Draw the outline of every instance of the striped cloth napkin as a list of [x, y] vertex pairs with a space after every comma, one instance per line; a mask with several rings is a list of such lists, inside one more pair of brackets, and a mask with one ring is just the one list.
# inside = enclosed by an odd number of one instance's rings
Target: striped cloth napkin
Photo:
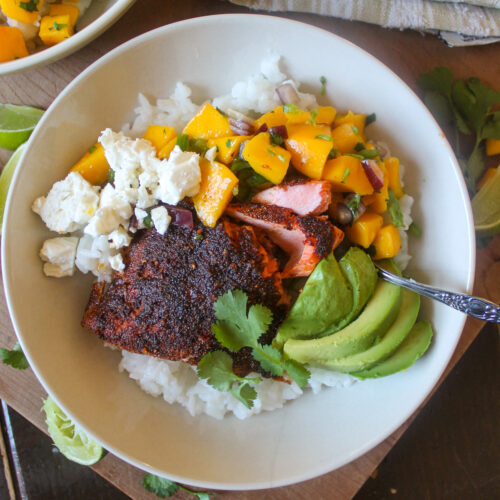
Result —
[[235, 4], [244, 5], [254, 9], [273, 11], [292, 11], [312, 13], [377, 24], [388, 28], [411, 29], [438, 34], [449, 46], [478, 45], [500, 41], [500, 0], [229, 0]]

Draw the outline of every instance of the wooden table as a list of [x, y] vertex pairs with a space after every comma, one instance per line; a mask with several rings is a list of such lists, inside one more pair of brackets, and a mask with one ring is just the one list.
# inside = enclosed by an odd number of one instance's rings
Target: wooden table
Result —
[[[0, 77], [0, 102], [19, 103], [47, 107], [66, 85], [84, 69], [102, 55], [128, 39], [162, 25], [188, 18], [219, 13], [248, 12], [245, 8], [237, 7], [226, 2], [210, 0], [138, 0], [135, 6], [114, 26], [94, 42], [74, 55], [46, 67], [7, 77]], [[500, 90], [500, 45], [450, 49], [434, 37], [413, 32], [388, 31], [376, 26], [309, 15], [291, 13], [282, 16], [303, 21], [324, 28], [352, 41], [374, 55], [398, 74], [409, 86], [418, 91], [415, 82], [418, 75], [438, 65], [448, 65], [458, 77], [479, 76], [486, 83]], [[219, 497], [230, 499], [300, 499], [334, 498], [339, 500], [352, 498], [410, 425], [407, 421], [399, 430], [373, 450], [356, 461], [338, 470], [307, 482], [285, 488], [255, 492], [219, 493]], [[4, 401], [45, 433], [45, 426], [40, 410], [40, 401], [44, 393], [31, 371], [19, 372], [0, 365], [0, 396]], [[110, 454], [92, 468], [133, 499], [154, 498], [144, 491], [140, 483], [142, 472], [124, 463]], [[495, 241], [495, 247], [479, 252], [476, 293], [499, 300], [498, 287], [500, 263], [499, 241]], [[482, 328], [482, 322], [469, 320], [448, 372], [461, 357]], [[15, 340], [3, 297], [0, 297], [0, 346], [12, 346]], [[77, 497], [72, 493], [71, 498], [125, 498], [117, 490], [109, 489], [101, 483]], [[64, 488], [40, 491], [29, 487], [31, 498], [52, 498], [50, 491], [65, 492]], [[438, 484], [427, 498], [442, 498]], [[498, 467], [492, 477], [493, 491], [498, 485]], [[370, 498], [384, 498], [397, 492], [386, 491]], [[5, 161], [8, 155], [0, 151], [0, 162]], [[438, 435], [435, 442], [438, 449], [441, 443]], [[492, 405], [485, 412], [496, 408]], [[491, 437], [498, 437], [498, 432]]]

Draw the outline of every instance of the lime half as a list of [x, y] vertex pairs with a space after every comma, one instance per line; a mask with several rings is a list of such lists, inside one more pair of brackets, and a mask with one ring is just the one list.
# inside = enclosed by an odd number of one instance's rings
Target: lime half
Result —
[[25, 144], [23, 144], [17, 148], [3, 168], [0, 175], [0, 232], [2, 225], [4, 212], [9, 188], [13, 174], [16, 168], [23, 151], [24, 151]]
[[46, 414], [46, 422], [48, 427], [48, 431], [59, 451], [68, 459], [83, 465], [92, 465], [99, 461], [103, 456], [105, 452], [103, 448], [89, 437], [57, 406], [49, 395], [44, 402], [43, 408]]
[[18, 148], [22, 143], [26, 142], [39, 120], [43, 114], [43, 110], [27, 106], [21, 106], [6, 104], [0, 104], [0, 147], [11, 150]]
[[490, 178], [472, 199], [472, 207], [474, 218], [475, 229], [477, 233], [483, 236], [491, 236], [500, 232], [500, 167], [498, 167], [494, 176]]

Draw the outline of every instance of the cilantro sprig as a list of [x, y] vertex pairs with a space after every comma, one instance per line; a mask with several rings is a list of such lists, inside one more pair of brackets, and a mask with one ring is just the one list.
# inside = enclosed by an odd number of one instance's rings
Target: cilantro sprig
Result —
[[[268, 329], [272, 322], [272, 313], [267, 307], [257, 304], [253, 305], [248, 309], [248, 296], [241, 289], [227, 292], [218, 298], [214, 305], [214, 309], [217, 320], [212, 326], [213, 333], [222, 346], [231, 352], [237, 352], [246, 347], [250, 348], [253, 358], [260, 363], [262, 369], [270, 373], [274, 376], [282, 376], [286, 375], [291, 378], [301, 387], [306, 386], [309, 376], [309, 372], [305, 367], [295, 361], [284, 358], [282, 353], [274, 346], [262, 344], [258, 340]], [[228, 391], [249, 408], [253, 408], [253, 403], [257, 396], [254, 385], [260, 382], [260, 377], [239, 377], [232, 371], [232, 357], [226, 352], [221, 350], [206, 354], [198, 364], [198, 376], [207, 380], [208, 384], [220, 391]]]
[[3, 348], [0, 348], [0, 357], [3, 363], [17, 369], [22, 370], [29, 368], [28, 362], [23, 353], [19, 343], [16, 343], [13, 349], [11, 350]]
[[404, 219], [400, 204], [398, 199], [395, 195], [392, 189], [389, 188], [388, 193], [389, 197], [387, 201], [388, 210], [393, 222], [395, 227], [404, 227]]
[[[475, 193], [477, 182], [485, 170], [484, 157], [484, 139], [500, 139], [500, 111], [494, 111], [495, 105], [500, 104], [500, 92], [486, 86], [477, 78], [468, 78], [467, 80], [455, 79], [453, 72], [448, 67], [437, 67], [429, 72], [421, 75], [417, 80], [418, 85], [425, 91], [424, 101], [439, 122], [443, 125], [452, 125], [454, 130], [456, 151], [468, 186], [471, 192]], [[461, 135], [468, 135], [473, 137], [473, 149], [465, 158], [462, 152]]]
[[142, 484], [146, 491], [153, 493], [160, 498], [167, 498], [173, 496], [179, 489], [201, 500], [210, 500], [210, 498], [215, 497], [215, 493], [196, 491], [192, 490], [173, 481], [148, 473], [143, 476], [142, 480]]

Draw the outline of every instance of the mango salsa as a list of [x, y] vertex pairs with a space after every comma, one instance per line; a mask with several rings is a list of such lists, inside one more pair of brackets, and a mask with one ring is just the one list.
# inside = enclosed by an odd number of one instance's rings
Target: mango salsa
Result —
[[97, 143], [92, 146], [76, 164], [72, 167], [70, 171], [74, 171], [80, 173], [84, 179], [94, 185], [99, 185], [104, 183], [108, 179], [109, 165], [105, 157], [103, 146], [99, 143]]
[[314, 179], [321, 179], [326, 161], [333, 146], [331, 135], [331, 128], [327, 125], [315, 125], [307, 124], [287, 125], [288, 137], [285, 141], [286, 146], [291, 155], [291, 162], [294, 167], [302, 173], [307, 176]]
[[217, 159], [224, 164], [229, 165], [234, 159], [237, 155], [239, 151], [241, 144], [247, 140], [248, 140], [252, 137], [250, 136], [239, 135], [241, 136], [221, 137], [223, 138], [209, 139], [207, 142], [209, 148], [216, 147], [217, 149]]
[[150, 125], [147, 129], [143, 137], [151, 142], [159, 154], [163, 147], [173, 139], [177, 137], [176, 133], [174, 128], [169, 126]]
[[25, 57], [29, 54], [21, 31], [17, 27], [0, 26], [0, 63], [14, 60], [18, 58]]
[[274, 184], [278, 184], [282, 182], [288, 170], [291, 155], [287, 150], [279, 146], [271, 144], [271, 135], [267, 132], [261, 132], [252, 138], [247, 144], [243, 150], [243, 157], [256, 172]]
[[364, 195], [368, 195], [373, 194], [374, 190], [365, 173], [360, 160], [354, 156], [342, 155], [334, 159], [327, 161], [323, 173], [323, 179], [329, 180], [332, 184], [332, 191], [337, 192], [352, 192]]
[[395, 257], [399, 252], [401, 248], [401, 238], [398, 229], [392, 224], [387, 224], [379, 229], [372, 244], [375, 246], [376, 252], [373, 258], [376, 260]]
[[43, 5], [43, 0], [33, 0], [30, 4], [34, 4], [29, 8], [24, 8], [24, 6], [27, 2], [23, 0], [0, 0], [0, 7], [6, 17], [25, 24], [34, 24], [39, 20], [40, 10]]
[[200, 190], [192, 199], [199, 218], [207, 227], [214, 227], [230, 201], [233, 195], [233, 191], [238, 182], [238, 179], [229, 168], [222, 164], [217, 162], [210, 162], [204, 158], [200, 160], [201, 179]]
[[56, 45], [74, 34], [74, 27], [71, 23], [69, 14], [63, 14], [65, 15], [45, 16], [41, 18], [39, 35], [45, 45], [50, 46]]
[[345, 227], [345, 233], [352, 242], [365, 248], [368, 248], [373, 242], [383, 224], [383, 219], [381, 215], [368, 212], [366, 212], [353, 223], [351, 227]]
[[188, 135], [193, 138], [198, 139], [209, 139], [234, 135], [229, 124], [229, 119], [216, 109], [210, 104], [210, 103], [206, 103], [184, 128], [183, 133]]

